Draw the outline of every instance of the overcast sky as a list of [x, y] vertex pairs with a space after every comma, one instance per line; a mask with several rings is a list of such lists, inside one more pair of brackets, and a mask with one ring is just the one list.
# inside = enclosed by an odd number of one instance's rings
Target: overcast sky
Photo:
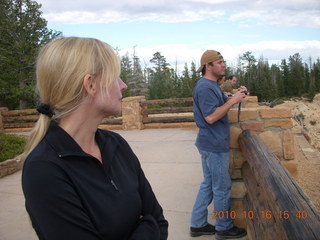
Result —
[[93, 37], [105, 41], [115, 48], [119, 49], [122, 56], [127, 52], [132, 56], [134, 49], [142, 64], [150, 65], [149, 61], [155, 52], [160, 52], [172, 66], [176, 63], [181, 64], [195, 62], [199, 66], [199, 60], [203, 52], [208, 49], [219, 50], [230, 65], [235, 64], [238, 57], [248, 50], [258, 59], [262, 56], [272, 62], [279, 63], [283, 59], [287, 59], [292, 55], [298, 52], [306, 62], [309, 56], [314, 60], [320, 57], [320, 0], [194, 0], [138, 0], [134, 1], [126, 0], [117, 1], [113, 0], [35, 0], [42, 5], [43, 17], [48, 20], [48, 28], [63, 32], [64, 36], [74, 36]]

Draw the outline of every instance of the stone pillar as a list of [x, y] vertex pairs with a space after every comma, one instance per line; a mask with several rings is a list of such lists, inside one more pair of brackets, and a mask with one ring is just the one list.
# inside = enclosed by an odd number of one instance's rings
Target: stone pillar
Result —
[[128, 97], [123, 99], [122, 104], [122, 128], [125, 130], [133, 130], [135, 129], [140, 130], [144, 128], [143, 122], [143, 118], [141, 113], [142, 109], [141, 104], [142, 101], [145, 101], [145, 96], [137, 96], [133, 97]]

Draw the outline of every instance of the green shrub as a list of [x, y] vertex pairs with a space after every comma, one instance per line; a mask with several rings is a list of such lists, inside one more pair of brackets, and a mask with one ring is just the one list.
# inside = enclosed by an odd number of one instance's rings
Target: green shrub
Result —
[[22, 153], [24, 149], [26, 143], [26, 139], [13, 135], [8, 134], [0, 133], [0, 162], [10, 159], [11, 159]]

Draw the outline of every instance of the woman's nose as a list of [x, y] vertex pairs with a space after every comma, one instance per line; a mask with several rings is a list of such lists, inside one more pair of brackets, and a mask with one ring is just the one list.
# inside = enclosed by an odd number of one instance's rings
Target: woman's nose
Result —
[[127, 85], [121, 80], [123, 79], [119, 79], [120, 90], [123, 91], [127, 90]]

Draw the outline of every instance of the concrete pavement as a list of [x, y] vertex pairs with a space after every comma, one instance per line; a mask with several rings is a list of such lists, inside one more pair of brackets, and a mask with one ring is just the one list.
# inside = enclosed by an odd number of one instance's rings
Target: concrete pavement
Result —
[[[214, 236], [203, 236], [192, 239], [189, 235], [189, 226], [191, 211], [202, 177], [202, 173], [200, 161], [200, 156], [194, 144], [197, 132], [196, 128], [183, 129], [175, 128], [173, 129], [149, 129], [138, 131], [115, 131], [122, 135], [129, 143], [133, 150], [140, 160], [143, 169], [152, 186], [155, 193], [164, 210], [164, 213], [169, 222], [169, 240], [187, 240], [194, 239], [199, 240], [214, 239]], [[29, 219], [24, 207], [24, 199], [21, 188], [21, 171], [0, 179], [0, 240], [35, 240], [37, 238], [33, 230]], [[210, 223], [214, 223], [211, 216], [209, 216]]]

